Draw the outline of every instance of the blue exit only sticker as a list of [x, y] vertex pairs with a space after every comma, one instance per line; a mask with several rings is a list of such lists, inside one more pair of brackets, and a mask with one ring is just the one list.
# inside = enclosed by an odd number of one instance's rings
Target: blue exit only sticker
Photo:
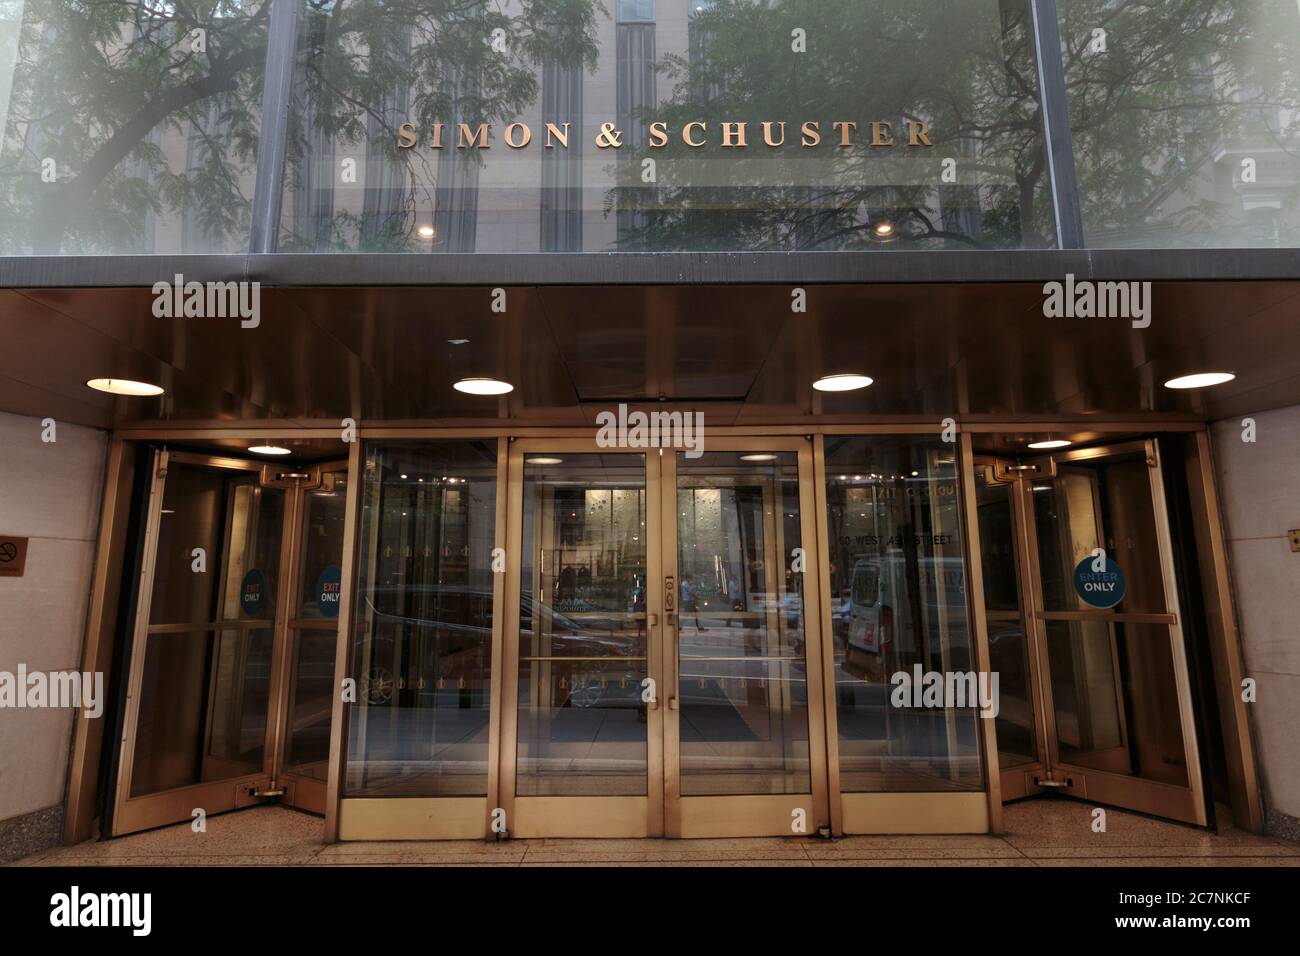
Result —
[[1074, 573], [1074, 584], [1076, 592], [1084, 602], [1095, 608], [1106, 609], [1114, 607], [1123, 600], [1126, 592], [1126, 579], [1119, 565], [1103, 554], [1084, 558], [1076, 567]]

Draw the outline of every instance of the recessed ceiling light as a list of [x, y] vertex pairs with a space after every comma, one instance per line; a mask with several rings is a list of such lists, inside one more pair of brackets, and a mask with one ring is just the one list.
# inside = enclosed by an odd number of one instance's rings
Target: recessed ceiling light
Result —
[[468, 377], [460, 380], [454, 384], [454, 389], [467, 394], [483, 396], [492, 396], [505, 394], [513, 391], [513, 385], [507, 382], [485, 377]]
[[429, 239], [434, 238], [436, 234], [436, 229], [430, 225], [424, 225], [419, 227], [417, 231], [419, 236], [422, 238]]
[[252, 453], [264, 455], [279, 456], [287, 455], [291, 454], [291, 450], [280, 446], [270, 445], [249, 446], [248, 451]]
[[1044, 450], [1062, 448], [1072, 445], [1071, 441], [1060, 439], [1055, 440], [1047, 440], [1028, 444], [1028, 449], [1039, 450]]
[[1165, 387], [1179, 390], [1203, 388], [1226, 383], [1235, 379], [1235, 374], [1226, 372], [1204, 372], [1174, 378], [1165, 382]]
[[124, 379], [104, 378], [87, 380], [86, 385], [95, 390], [118, 395], [138, 397], [158, 396], [165, 390], [159, 386], [143, 382]]
[[563, 459], [556, 457], [535, 457], [527, 459], [527, 464], [544, 465], [556, 465], [562, 463]]
[[406, 474], [400, 474], [400, 479], [404, 480], [408, 479], [408, 475]]
[[775, 454], [767, 453], [754, 453], [750, 454], [741, 455], [740, 460], [748, 462], [767, 462], [776, 460], [779, 457]]
[[822, 377], [813, 383], [813, 389], [825, 392], [836, 392], [849, 391], [864, 388], [873, 384], [873, 379], [860, 373], [841, 373]]

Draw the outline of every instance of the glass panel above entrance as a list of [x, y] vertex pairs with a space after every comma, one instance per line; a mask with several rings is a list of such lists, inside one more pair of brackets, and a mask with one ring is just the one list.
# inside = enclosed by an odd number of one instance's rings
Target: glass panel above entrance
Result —
[[954, 445], [923, 438], [827, 436], [825, 458], [835, 686], [841, 790], [845, 792], [979, 790], [984, 786], [977, 723], [978, 700], [951, 701], [927, 699], [919, 685], [937, 673], [946, 687], [950, 675], [972, 675], [975, 666], [970, 641]]
[[366, 445], [351, 672], [357, 681], [357, 702], [352, 706], [345, 791], [348, 796], [484, 795], [487, 791], [493, 581], [492, 554], [495, 533], [497, 453], [495, 440], [375, 444]]
[[1027, 3], [992, 0], [828, 0], [820, 3], [596, 2], [486, 4], [420, 1], [402, 4], [302, 5], [279, 241], [280, 252], [498, 253], [628, 251], [1045, 248], [1055, 243]]

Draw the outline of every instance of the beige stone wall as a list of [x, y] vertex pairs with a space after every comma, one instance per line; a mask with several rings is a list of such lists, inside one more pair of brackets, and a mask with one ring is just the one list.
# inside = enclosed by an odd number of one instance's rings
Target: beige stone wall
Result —
[[[107, 444], [106, 432], [58, 423], [55, 442], [43, 443], [41, 419], [0, 413], [0, 534], [30, 538], [23, 577], [0, 577], [0, 671], [16, 672], [20, 662], [30, 671], [80, 670]], [[62, 815], [73, 713], [72, 709], [0, 709], [0, 856], [27, 816], [43, 812], [46, 822]]]
[[[1257, 681], [1258, 701], [1249, 705], [1266, 802], [1273, 828], [1292, 826], [1300, 819], [1300, 749], [1295, 742], [1300, 731], [1300, 553], [1291, 552], [1287, 530], [1300, 528], [1300, 406], [1254, 414], [1258, 439], [1253, 443], [1243, 442], [1241, 417], [1216, 423], [1213, 432], [1238, 621], [1241, 630], [1247, 675]], [[1291, 821], [1275, 818], [1280, 812]]]

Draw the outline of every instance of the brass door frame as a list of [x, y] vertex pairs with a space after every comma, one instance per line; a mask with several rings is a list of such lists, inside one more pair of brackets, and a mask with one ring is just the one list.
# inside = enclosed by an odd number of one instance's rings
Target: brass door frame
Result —
[[[1046, 781], [1070, 795], [1198, 825], [1207, 826], [1204, 788], [1184, 640], [1180, 621], [1178, 591], [1158, 447], [1154, 440], [1142, 440], [1057, 453], [1024, 460], [1021, 464], [1054, 474], [1056, 464], [1141, 454], [1145, 455], [1164, 599], [1163, 611], [1118, 613], [1112, 610], [1046, 611], [1041, 578], [1036, 519], [1032, 504], [1032, 477], [1017, 481], [1025, 532], [1020, 536], [1026, 574], [1021, 577], [1022, 592], [1031, 595], [1033, 630], [1046, 736]], [[1070, 764], [1062, 760], [1052, 690], [1051, 672], [1047, 648], [1047, 626], [1050, 621], [1104, 621], [1110, 624], [1153, 624], [1167, 627], [1188, 780], [1187, 788], [1138, 778], [1129, 775]]]
[[309, 495], [316, 490], [315, 483], [331, 480], [324, 476], [349, 476], [349, 461], [342, 460], [311, 465], [309, 480], [289, 479], [281, 552], [281, 570], [268, 725], [271, 732], [271, 788], [284, 788], [281, 803], [323, 816], [326, 806], [327, 780], [286, 770], [288, 744], [291, 731], [288, 721], [296, 679], [297, 646], [302, 631], [337, 631], [340, 622], [336, 619], [302, 619], [293, 617], [301, 590], [301, 577], [305, 564], [305, 516]]
[[[1001, 832], [1001, 800], [993, 717], [977, 717], [985, 785], [979, 790], [949, 791], [843, 791], [839, 755], [838, 704], [836, 691], [831, 586], [825, 436], [836, 435], [869, 438], [876, 435], [934, 434], [934, 428], [884, 430], [865, 427], [854, 429], [819, 428], [812, 437], [814, 474], [813, 488], [819, 563], [818, 590], [821, 607], [821, 651], [828, 790], [833, 834], [943, 834]], [[955, 479], [961, 510], [959, 524], [966, 543], [961, 553], [969, 593], [980, 595], [978, 600], [968, 599], [966, 613], [972, 661], [977, 670], [989, 670], [989, 656], [983, 610], [978, 525], [975, 514], [974, 479], [970, 434], [961, 431], [955, 459]]]
[[[1101, 434], [1146, 431], [1193, 436], [1197, 454], [1186, 457], [1192, 481], [1202, 579], [1218, 602], [1211, 610], [1211, 639], [1225, 738], [1231, 742], [1229, 774], [1237, 783], [1232, 795], [1239, 826], [1262, 833], [1263, 822], [1247, 708], [1240, 703], [1239, 677], [1243, 670], [1210, 440], [1203, 421], [1153, 416], [1083, 421], [1078, 418], [1008, 421], [988, 416], [956, 416], [958, 434], [965, 450], [971, 436], [1024, 430], [1061, 431], [1084, 427]], [[290, 428], [248, 422], [235, 424], [214, 420], [177, 424], [128, 423], [111, 433], [107, 489], [100, 509], [99, 538], [82, 669], [112, 677], [109, 658], [116, 639], [135, 640], [135, 634], [117, 636], [113, 615], [119, 579], [134, 572], [125, 546], [133, 520], [129, 512], [131, 474], [152, 465], [153, 452], [140, 442], [287, 439], [338, 439], [338, 422], [308, 423]], [[360, 425], [348, 451], [350, 475], [336, 672], [347, 674], [359, 522], [361, 441], [494, 438], [498, 441], [497, 547], [504, 546], [509, 489], [506, 480], [507, 444], [518, 438], [590, 437], [592, 428], [498, 422], [475, 425], [375, 420]], [[934, 435], [935, 425], [929, 416], [896, 417], [886, 420], [756, 424], [711, 427], [710, 438], [814, 434], [818, 539], [826, 543], [824, 435]], [[103, 723], [76, 715], [64, 841], [71, 844], [94, 836], [97, 771], [110, 747], [121, 747], [121, 738], [104, 740]], [[409, 800], [341, 800], [349, 708], [340, 695], [334, 701], [326, 814], [326, 841], [340, 839], [339, 821], [347, 804], [382, 803], [384, 818], [392, 818]], [[838, 779], [836, 709], [825, 707], [833, 829], [844, 833]], [[424, 834], [428, 815], [413, 814], [408, 827], [386, 826], [386, 830], [407, 838]], [[898, 809], [916, 820], [923, 794], [899, 795]], [[494, 737], [489, 764], [489, 795], [496, 795], [498, 741]], [[969, 548], [978, 529], [970, 524], [970, 478], [964, 473]], [[833, 656], [823, 654], [823, 685], [833, 688]], [[829, 600], [829, 568], [824, 560], [819, 569], [823, 600]], [[500, 734], [499, 689], [493, 709], [493, 735]], [[830, 648], [830, 615], [823, 615], [823, 647]], [[494, 663], [500, 661], [500, 621], [494, 628]], [[498, 575], [496, 603], [501, 606], [504, 575]], [[481, 819], [494, 803], [480, 799]], [[979, 567], [967, 556], [972, 582]], [[974, 633], [976, 648], [984, 638], [978, 626]], [[978, 621], [978, 600], [970, 610]], [[497, 683], [506, 677], [494, 668]], [[130, 669], [120, 678], [130, 683]]]
[[[711, 438], [707, 450], [764, 453], [794, 452], [797, 456], [800, 515], [800, 543], [805, 559], [803, 598], [805, 663], [807, 690], [810, 791], [805, 794], [701, 796], [680, 795], [680, 709], [676, 706], [680, 680], [678, 646], [680, 628], [672, 625], [673, 614], [664, 615], [664, 674], [668, 705], [664, 722], [665, 784], [665, 832], [669, 837], [800, 836], [792, 830], [793, 811], [803, 809], [807, 835], [831, 825], [826, 742], [826, 700], [822, 639], [822, 563], [819, 548], [813, 443], [808, 437], [750, 438]], [[675, 450], [662, 456], [661, 495], [663, 573], [659, 579], [680, 582], [678, 539], [677, 456], [682, 453]], [[776, 540], [768, 539], [768, 550], [780, 546]]]
[[[120, 741], [111, 835], [115, 836], [189, 819], [194, 809], [201, 808], [208, 816], [258, 802], [248, 794], [249, 789], [264, 789], [270, 782], [271, 741], [269, 721], [264, 745], [262, 770], [218, 781], [204, 782], [135, 797], [130, 796], [146, 652], [149, 634], [175, 632], [178, 626], [149, 624], [167, 472], [173, 463], [226, 470], [262, 473], [264, 463], [159, 449], [154, 451], [138, 592], [132, 640], [125, 719]], [[201, 629], [220, 632], [220, 623], [205, 622]], [[186, 632], [200, 629], [198, 625], [185, 625]], [[258, 622], [257, 627], [267, 627], [267, 622]]]
[[[1043, 692], [1045, 667], [1037, 638], [1038, 618], [1033, 590], [1028, 583], [1037, 564], [1030, 565], [1032, 517], [1028, 510], [1032, 504], [1032, 497], [1024, 494], [1026, 482], [1017, 477], [1010, 478], [998, 476], [1018, 475], [1016, 461], [1000, 457], [979, 455], [971, 458], [974, 469], [987, 469], [986, 481], [1005, 486], [1011, 507], [1012, 525], [1012, 545], [1020, 609], [1016, 612], [994, 611], [985, 607], [982, 586], [974, 592], [985, 623], [983, 629], [987, 635], [987, 620], [1016, 620], [1021, 623], [1028, 667], [1032, 727], [1035, 739], [1036, 759], [1003, 769], [1000, 763], [1000, 751], [994, 746], [989, 765], [990, 775], [996, 769], [1000, 778], [1000, 799], [1005, 803], [1043, 792], [1036, 781], [1049, 771], [1049, 740], [1047, 726], [1049, 715]], [[971, 559], [972, 569], [982, 560], [982, 541], [976, 539]], [[978, 526], [976, 491], [972, 472], [970, 495], [976, 530]], [[994, 722], [988, 721], [986, 727], [991, 733]]]
[[[660, 456], [655, 449], [602, 448], [592, 438], [522, 439], [510, 442], [508, 465], [507, 565], [500, 679], [492, 709], [502, 715], [495, 806], [504, 810], [507, 829], [514, 837], [647, 837], [664, 835], [664, 781], [663, 722], [665, 682], [662, 592], [651, 583], [663, 581], [660, 504]], [[647, 779], [645, 796], [516, 796], [518, 728], [518, 699], [519, 643], [525, 454], [566, 453], [643, 456], [645, 464], [647, 595], [647, 673], [655, 682], [655, 699], [647, 705]]]

